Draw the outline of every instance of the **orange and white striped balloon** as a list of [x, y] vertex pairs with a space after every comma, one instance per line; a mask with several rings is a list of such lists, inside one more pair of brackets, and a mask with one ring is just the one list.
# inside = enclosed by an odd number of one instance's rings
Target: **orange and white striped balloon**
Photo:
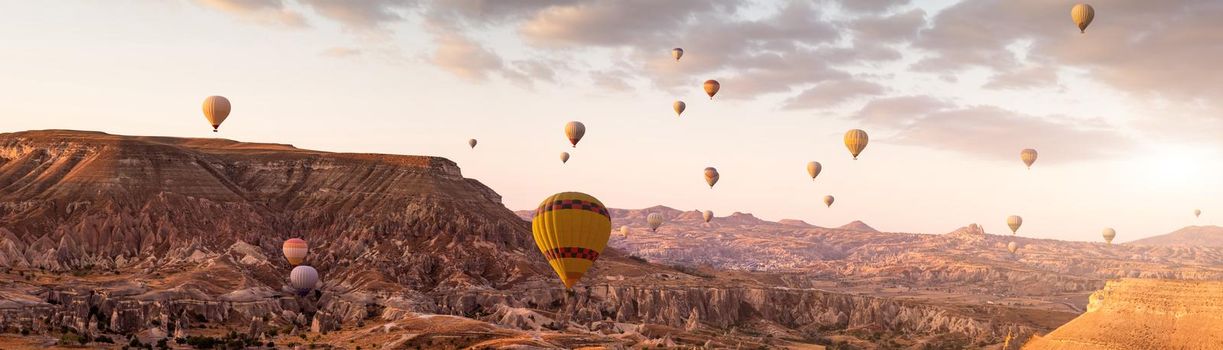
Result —
[[292, 265], [300, 265], [304, 260], [308, 252], [308, 246], [307, 242], [299, 238], [290, 238], [283, 243], [282, 247], [282, 251], [287, 261]]

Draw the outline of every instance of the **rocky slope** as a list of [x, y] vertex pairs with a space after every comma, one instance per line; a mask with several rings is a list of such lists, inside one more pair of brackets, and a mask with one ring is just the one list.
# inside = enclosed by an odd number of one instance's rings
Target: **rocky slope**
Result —
[[[737, 213], [705, 223], [698, 211], [682, 211], [660, 206], [637, 210], [615, 210], [614, 226], [627, 225], [632, 229], [627, 238], [616, 234], [611, 244], [629, 254], [665, 264], [757, 271], [792, 272], [817, 280], [835, 280], [841, 284], [900, 285], [918, 288], [937, 288], [995, 296], [1037, 296], [1064, 293], [1087, 293], [1101, 288], [1106, 279], [1124, 277], [1223, 280], [1223, 249], [1207, 247], [1168, 247], [1075, 242], [1028, 238], [1020, 236], [987, 234], [974, 224], [943, 235], [876, 232], [860, 221], [838, 228], [821, 228], [801, 224], [764, 221], [745, 213]], [[667, 221], [654, 233], [646, 228], [644, 216], [659, 212]], [[1011, 254], [1005, 247], [1011, 240], [1021, 245], [1018, 254]]]
[[1167, 234], [1146, 238], [1125, 243], [1127, 245], [1157, 246], [1176, 247], [1210, 247], [1223, 248], [1223, 227], [1217, 226], [1189, 226]]
[[[751, 347], [810, 342], [870, 344], [886, 340], [895, 344], [991, 344], [1008, 331], [1024, 333], [1052, 329], [1055, 323], [1024, 321], [1005, 306], [959, 306], [832, 291], [787, 274], [743, 273], [671, 267], [646, 263], [610, 248], [576, 291], [566, 294], [532, 242], [529, 225], [501, 204], [498, 194], [474, 180], [463, 178], [453, 162], [436, 157], [333, 153], [297, 149], [287, 145], [241, 143], [227, 140], [121, 136], [92, 132], [53, 130], [0, 134], [0, 330], [32, 334], [136, 335], [145, 341], [235, 330], [262, 339], [282, 341], [285, 333], [321, 341], [325, 332], [344, 333], [348, 342], [366, 338], [386, 340], [378, 347], [469, 346], [487, 341], [549, 347], [568, 347], [593, 344]], [[294, 235], [311, 241], [307, 264], [318, 268], [323, 281], [318, 291], [302, 297], [286, 291], [287, 264], [280, 258], [279, 243]], [[719, 219], [717, 225], [768, 225], [746, 213]], [[431, 314], [456, 315], [449, 329], [431, 324]], [[638, 213], [616, 211], [617, 222], [644, 221]], [[387, 331], [389, 339], [360, 335]], [[785, 223], [792, 229], [812, 228], [802, 223]], [[835, 247], [830, 254], [843, 257], [847, 250]]]
[[1024, 349], [1223, 349], [1223, 307], [1223, 281], [1190, 281], [1122, 279], [1109, 281], [1103, 289], [1091, 295], [1086, 313], [1046, 335], [1035, 337], [1025, 345]]

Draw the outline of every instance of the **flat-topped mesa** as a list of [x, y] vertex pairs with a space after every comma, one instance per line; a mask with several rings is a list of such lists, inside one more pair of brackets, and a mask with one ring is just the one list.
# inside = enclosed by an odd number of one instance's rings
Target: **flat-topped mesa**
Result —
[[444, 239], [466, 240], [475, 237], [516, 247], [527, 247], [530, 241], [521, 237], [521, 223], [501, 204], [501, 197], [476, 180], [463, 178], [456, 163], [440, 157], [353, 153], [335, 153], [299, 149], [290, 145], [240, 142], [220, 139], [126, 136], [84, 131], [48, 130], [0, 134], [0, 227], [12, 232], [20, 249], [29, 249], [27, 242], [71, 240], [80, 243], [80, 254], [60, 253], [55, 259], [24, 262], [56, 269], [86, 255], [107, 257], [141, 255], [150, 250], [155, 257], [187, 248], [195, 242], [214, 252], [241, 241], [271, 249], [288, 236], [313, 235], [314, 240], [331, 239], [372, 242], [381, 237], [415, 240], [432, 239], [445, 232]]
[[1200, 281], [1137, 279], [1109, 280], [1103, 289], [1091, 294], [1085, 313], [1046, 335], [1035, 337], [1022, 348], [1027, 349], [1145, 349], [1166, 348], [1189, 349], [1223, 349], [1223, 322], [1223, 281]]

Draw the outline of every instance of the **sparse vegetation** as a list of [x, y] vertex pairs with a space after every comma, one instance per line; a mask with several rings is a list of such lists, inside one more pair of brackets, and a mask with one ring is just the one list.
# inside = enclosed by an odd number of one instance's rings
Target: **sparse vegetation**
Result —
[[73, 346], [84, 345], [89, 343], [89, 339], [75, 332], [70, 331], [63, 334], [60, 338], [57, 344], [61, 346]]

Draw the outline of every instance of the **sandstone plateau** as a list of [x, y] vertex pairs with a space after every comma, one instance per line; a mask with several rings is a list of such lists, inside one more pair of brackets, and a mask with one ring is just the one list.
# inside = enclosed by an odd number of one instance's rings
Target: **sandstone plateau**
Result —
[[[186, 348], [201, 337], [240, 339], [248, 347], [312, 346], [343, 349], [657, 347], [754, 348], [935, 348], [996, 347], [1009, 334], [1022, 338], [1051, 331], [1082, 313], [1088, 296], [1112, 277], [1223, 280], [1220, 248], [1116, 246], [1018, 238], [1025, 247], [1015, 256], [1000, 248], [1012, 238], [988, 235], [973, 226], [945, 235], [881, 233], [862, 222], [831, 230], [795, 221], [768, 222], [743, 213], [700, 223], [700, 214], [659, 207], [642, 210], [613, 210], [614, 224], [634, 227], [629, 237], [616, 237], [578, 288], [566, 293], [532, 241], [529, 223], [505, 208], [496, 192], [475, 180], [464, 178], [455, 162], [436, 157], [319, 152], [275, 144], [242, 143], [228, 140], [121, 136], [95, 132], [50, 130], [0, 134], [0, 331], [0, 348], [48, 347], [74, 340], [91, 347], [166, 341], [168, 347]], [[322, 282], [317, 291], [301, 297], [287, 290], [288, 265], [280, 256], [280, 243], [289, 237], [302, 237], [312, 244], [306, 263], [318, 269]], [[643, 228], [647, 212], [665, 213], [669, 222], [655, 234]]]
[[1182, 281], [1122, 279], [1109, 281], [1103, 289], [1092, 294], [1085, 313], [1047, 335], [1035, 337], [1022, 348], [1024, 349], [1223, 349], [1223, 281]]

